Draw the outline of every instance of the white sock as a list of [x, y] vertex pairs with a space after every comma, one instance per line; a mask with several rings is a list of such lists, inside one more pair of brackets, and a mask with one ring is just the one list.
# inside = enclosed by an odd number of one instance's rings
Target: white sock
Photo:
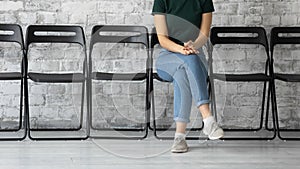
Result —
[[184, 138], [185, 140], [186, 134], [184, 133], [175, 133], [175, 138]]
[[204, 119], [203, 118], [204, 126], [205, 127], [209, 124], [214, 121], [214, 117], [212, 116], [210, 116], [208, 117]]

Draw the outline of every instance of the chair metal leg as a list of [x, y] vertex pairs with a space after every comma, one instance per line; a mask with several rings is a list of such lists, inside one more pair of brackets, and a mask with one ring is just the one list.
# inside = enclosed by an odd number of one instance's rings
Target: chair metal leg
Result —
[[[155, 106], [155, 102], [153, 86], [152, 84], [151, 87], [152, 85], [151, 89], [150, 96], [152, 111], [152, 115], [153, 121], [152, 119], [153, 125], [153, 132], [155, 137], [160, 140], [173, 140], [174, 138], [174, 136], [159, 136], [157, 131], [166, 131], [168, 130], [175, 131], [175, 129], [166, 128], [162, 128], [158, 129], [156, 125]], [[186, 140], [198, 140], [201, 138], [198, 136], [188, 136], [187, 135]], [[188, 131], [199, 131], [203, 129], [203, 124], [201, 128], [187, 128]]]
[[23, 116], [22, 118], [23, 114], [23, 79], [21, 80], [21, 84], [20, 99], [20, 104], [19, 119], [19, 123], [17, 128], [15, 129], [0, 129], [0, 132], [17, 132], [21, 130], [22, 128], [22, 126], [23, 122], [22, 124]]
[[24, 109], [23, 104], [24, 94], [23, 96], [24, 89], [23, 85], [24, 81], [25, 80], [21, 79], [21, 83], [20, 98], [20, 108], [19, 119], [18, 128], [14, 129], [0, 129], [0, 132], [19, 132], [22, 128], [22, 126], [23, 124], [24, 134], [22, 137], [18, 137], [14, 138], [15, 137], [7, 138], [0, 138], [0, 141], [20, 141], [24, 140], [27, 136], [26, 118], [26, 113], [24, 110], [24, 123], [23, 120], [23, 111]]
[[217, 118], [217, 113], [216, 102], [215, 97], [216, 99], [215, 94], [215, 88], [214, 81], [213, 77], [210, 77], [210, 81], [211, 95], [211, 101], [212, 99], [211, 106], [211, 111], [216, 120], [217, 121], [218, 121]]
[[[81, 137], [36, 137], [32, 136], [31, 131], [39, 131], [43, 132], [44, 131], [52, 132], [59, 131], [57, 132], [70, 131], [79, 131], [82, 129], [83, 119], [84, 100], [85, 90], [85, 84], [83, 81], [82, 88], [81, 107], [80, 123], [78, 127], [74, 128], [67, 129], [61, 128], [57, 128], [39, 129], [31, 129], [30, 126], [30, 118], [29, 103], [28, 92], [27, 90], [25, 98], [27, 99], [26, 103], [27, 109], [26, 107], [27, 113], [27, 118], [28, 132], [28, 136], [31, 140], [40, 141], [45, 141], [50, 140], [48, 141], [61, 140], [84, 140], [88, 139], [88, 134], [85, 135], [87, 136]], [[26, 88], [28, 88], [28, 80], [26, 86]], [[87, 129], [88, 131], [88, 127], [87, 125]], [[88, 107], [87, 110], [88, 112]]]
[[[223, 128], [223, 129], [225, 132], [225, 137], [220, 139], [223, 140], [272, 140], [276, 138], [276, 128], [273, 128], [273, 132], [274, 134], [270, 137], [226, 137], [226, 131], [229, 132], [257, 132], [262, 130], [263, 123], [264, 111], [264, 107], [265, 103], [264, 103], [266, 99], [265, 100], [266, 90], [266, 82], [264, 82], [264, 88], [262, 102], [262, 109], [260, 119], [260, 124], [258, 128], [248, 129], [237, 129]], [[271, 91], [270, 88], [272, 85], [270, 81], [269, 83], [269, 88], [268, 95], [269, 95]], [[273, 107], [274, 103], [272, 99], [272, 114], [274, 114], [274, 110]], [[267, 99], [267, 106], [269, 103], [269, 99]], [[217, 115], [217, 112], [213, 113], [216, 115]], [[274, 124], [275, 124], [275, 120], [273, 119]], [[268, 107], [267, 110], [268, 112]], [[213, 94], [213, 91], [212, 92]]]
[[[152, 93], [154, 93], [153, 88], [153, 78], [151, 78], [153, 73], [151, 73], [149, 81], [150, 81], [148, 95], [149, 100], [150, 104], [149, 119], [149, 123], [151, 120], [151, 114], [153, 107], [154, 106], [155, 106], [153, 101], [152, 100], [154, 94]], [[152, 119], [153, 117], [153, 128], [150, 123], [149, 125], [149, 129], [152, 131], [155, 131], [156, 130], [156, 127], [154, 127], [155, 122], [156, 124], [155, 120], [155, 116], [156, 115], [152, 114], [153, 115]], [[153, 64], [153, 58], [151, 61], [150, 72], [153, 72], [152, 66]], [[157, 132], [153, 132], [155, 133]]]
[[[89, 126], [90, 130], [104, 131], [111, 131], [130, 132], [145, 132], [145, 134], [141, 136], [130, 136], [126, 137], [112, 136], [94, 136], [90, 134], [89, 133], [89, 138], [98, 139], [116, 139], [135, 140], [142, 140], [146, 138], [147, 138], [149, 131], [148, 132], [149, 124], [149, 114], [148, 116], [149, 110], [148, 105], [149, 103], [148, 98], [149, 97], [146, 93], [146, 99], [145, 116], [145, 120], [144, 127], [140, 129], [134, 128], [129, 129], [127, 128], [122, 129], [118, 128], [100, 128], [96, 127], [93, 125], [92, 116], [93, 113], [92, 108], [92, 82], [93, 81], [89, 80], [89, 97], [88, 95], [89, 101]], [[146, 84], [146, 90], [148, 90], [148, 86]], [[88, 131], [90, 132], [92, 131]]]
[[[270, 103], [270, 97], [271, 99], [273, 98], [271, 95], [272, 92], [270, 91], [273, 90], [269, 88], [268, 91], [267, 103], [266, 112], [265, 127], [265, 129], [269, 131], [273, 131], [275, 127], [276, 130], [276, 128], [274, 124], [274, 120], [273, 123], [273, 128], [269, 128], [268, 121], [269, 123], [269, 110], [270, 106], [269, 101]], [[273, 102], [275, 101], [271, 100], [271, 102]], [[272, 109], [274, 109], [273, 106]]]
[[277, 130], [278, 138], [285, 141], [299, 141], [300, 139], [300, 137], [286, 137], [281, 135], [281, 133], [286, 132], [290, 132], [288, 133], [295, 132], [300, 132], [300, 129], [280, 129], [279, 122], [279, 116], [277, 104], [275, 85], [275, 81], [274, 80], [273, 88], [273, 92], [274, 96], [273, 97], [275, 105], [274, 107], [275, 109], [275, 115]]

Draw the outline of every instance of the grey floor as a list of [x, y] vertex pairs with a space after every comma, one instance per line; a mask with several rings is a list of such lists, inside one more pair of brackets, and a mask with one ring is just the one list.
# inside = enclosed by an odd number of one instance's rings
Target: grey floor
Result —
[[40, 141], [36, 142], [27, 140], [20, 142], [0, 142], [0, 169], [96, 169], [136, 169], [140, 168], [145, 169], [149, 168], [176, 169], [209, 169], [250, 169], [259, 168], [263, 169], [270, 168], [274, 169], [295, 168], [300, 169], [300, 142], [285, 142], [277, 140], [268, 142], [262, 141], [188, 141], [190, 148], [189, 153], [179, 154], [174, 154], [170, 153], [170, 147], [173, 141], [162, 141], [152, 138], [144, 140], [100, 140], [74, 141]]

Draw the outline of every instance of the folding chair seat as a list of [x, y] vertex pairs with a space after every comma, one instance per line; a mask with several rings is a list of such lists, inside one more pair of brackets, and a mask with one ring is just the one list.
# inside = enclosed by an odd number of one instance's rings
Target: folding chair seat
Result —
[[[157, 127], [156, 120], [155, 105], [155, 101], [154, 90], [155, 90], [153, 81], [156, 80], [160, 82], [171, 83], [171, 82], [165, 80], [160, 78], [157, 73], [153, 71], [154, 50], [156, 45], [159, 45], [159, 42], [157, 34], [155, 28], [153, 28], [151, 35], [151, 39], [150, 46], [151, 50], [150, 55], [150, 78], [149, 99], [151, 102], [151, 110], [153, 121], [152, 120], [153, 126], [152, 128], [150, 125], [150, 130], [151, 128], [154, 132], [154, 136], [158, 139], [174, 139], [174, 136], [160, 136], [159, 131], [175, 131], [175, 128], [159, 127]], [[187, 128], [187, 131], [198, 131], [202, 130], [203, 126], [203, 124], [201, 127], [197, 127]], [[189, 140], [198, 140], [199, 138], [199, 136], [187, 136], [186, 139]]]
[[[26, 120], [24, 120], [26, 117], [26, 113], [23, 113], [24, 109], [23, 103], [24, 101], [24, 96], [23, 98], [24, 90], [23, 86], [24, 80], [23, 76], [24, 74], [24, 64], [25, 52], [23, 36], [21, 27], [19, 25], [15, 24], [0, 24], [0, 37], [0, 42], [10, 44], [17, 43], [20, 47], [21, 54], [20, 63], [20, 68], [21, 69], [16, 72], [6, 72], [8, 71], [3, 72], [1, 72], [5, 70], [0, 70], [0, 83], [4, 82], [8, 83], [14, 81], [19, 81], [20, 83], [19, 89], [15, 89], [20, 91], [19, 96], [19, 104], [17, 105], [9, 105], [12, 106], [17, 106], [19, 109], [17, 115], [18, 113], [18, 125], [12, 128], [1, 124], [3, 121], [0, 122], [0, 134], [1, 132], [0, 140], [21, 140], [25, 139], [27, 134], [26, 127]], [[0, 103], [1, 107], [5, 107], [4, 108], [4, 112], [8, 111], [5, 108], [7, 106]], [[9, 112], [7, 112], [7, 116], [10, 116]], [[9, 85], [12, 87], [14, 87], [10, 84], [6, 84]], [[2, 59], [5, 56], [1, 56]], [[6, 48], [7, 46], [3, 47]]]
[[[273, 140], [276, 136], [275, 126], [274, 128], [270, 129], [265, 126], [265, 130], [263, 127], [263, 123], [265, 103], [265, 97], [268, 93], [266, 116], [268, 117], [269, 113], [269, 100], [270, 93], [272, 98], [271, 101], [272, 106], [273, 124], [274, 127], [275, 125], [274, 106], [273, 94], [271, 94], [272, 88], [272, 78], [269, 74], [272, 72], [272, 68], [270, 65], [269, 48], [267, 39], [265, 29], [260, 27], [213, 27], [211, 31], [211, 35], [210, 39], [214, 49], [216, 45], [224, 45], [229, 44], [233, 46], [243, 44], [256, 45], [260, 45], [264, 47], [266, 57], [265, 68], [265, 72], [257, 73], [219, 73], [215, 73], [213, 67], [213, 61], [215, 57], [211, 51], [209, 55], [210, 78], [212, 91], [212, 102], [213, 106], [214, 114], [217, 120], [216, 98], [215, 87], [215, 80], [226, 82], [235, 82], [239, 83], [246, 82], [260, 82], [264, 83], [262, 100], [261, 105], [261, 112], [259, 126], [255, 128], [227, 128], [223, 127], [225, 134], [225, 139], [232, 140]], [[271, 136], [259, 136], [258, 131], [265, 131], [270, 135], [270, 130], [273, 132]], [[240, 133], [238, 136], [229, 136], [229, 133]], [[219, 52], [219, 57], [222, 58], [228, 57]], [[256, 34], [256, 36], [245, 36], [242, 34]], [[269, 89], [267, 94], [267, 82], [269, 85]], [[250, 132], [254, 132], [255, 135], [251, 134], [249, 136]], [[247, 57], [251, 59], [251, 57]]]
[[[92, 34], [90, 43], [89, 56], [89, 91], [90, 123], [91, 130], [90, 138], [117, 139], [142, 139], [146, 138], [148, 134], [149, 118], [149, 111], [150, 107], [148, 99], [149, 77], [149, 71], [147, 67], [149, 58], [149, 48], [148, 31], [146, 27], [142, 26], [131, 26], [103, 25], [95, 25], [92, 30]], [[92, 84], [95, 83], [108, 83], [112, 84], [119, 83], [123, 85], [122, 83], [127, 83], [131, 84], [134, 82], [138, 83], [142, 83], [146, 82], [145, 93], [140, 93], [145, 95], [145, 103], [144, 108], [143, 114], [144, 112], [145, 122], [137, 121], [138, 126], [130, 126], [124, 122], [124, 126], [116, 126], [112, 125], [104, 119], [103, 122], [111, 126], [100, 126], [94, 123], [93, 119], [96, 114], [93, 110], [93, 106], [97, 104], [95, 99], [93, 99], [94, 92], [93, 91], [93, 86], [97, 87], [98, 84]], [[100, 59], [98, 59], [92, 54], [96, 54], [95, 49], [97, 44], [100, 45], [135, 45], [141, 45], [145, 47], [147, 60], [145, 63], [145, 67], [143, 72], [138, 72], [128, 73], [121, 70], [113, 73], [109, 72], [106, 70], [93, 68], [96, 61], [97, 62], [102, 62], [106, 59], [110, 58], [102, 53]], [[104, 112], [97, 112], [98, 114], [107, 113], [104, 109]], [[105, 105], [100, 105], [100, 110]], [[114, 105], [114, 110], [119, 111]], [[125, 48], [127, 46], [121, 46], [121, 48]], [[111, 98], [114, 96], [109, 96], [107, 97]], [[99, 50], [104, 51], [104, 48]], [[129, 117], [129, 123], [129, 124], [131, 120]], [[141, 134], [135, 134], [137, 133], [143, 133]]]
[[58, 74], [40, 73], [28, 73], [29, 78], [34, 81], [37, 82], [43, 82], [48, 83], [46, 82], [59, 83], [68, 83], [83, 82], [85, 80], [85, 76], [84, 75], [80, 73], [64, 74], [59, 74], [59, 77]]
[[[275, 83], [277, 80], [280, 81], [287, 83], [299, 83], [300, 81], [300, 74], [298, 73], [280, 72], [275, 70], [275, 67], [273, 76], [274, 80], [274, 84], [275, 106], [278, 133], [278, 137], [282, 140], [300, 140], [300, 137], [298, 137], [300, 130], [300, 129], [293, 129], [285, 128], [280, 126], [279, 123], [280, 120], [278, 116], [280, 112], [278, 112], [278, 104], [277, 106], [279, 94], [276, 94], [277, 90], [275, 92]], [[270, 46], [272, 62], [272, 66], [276, 64], [282, 64], [282, 62], [280, 63], [276, 63], [275, 54], [274, 55], [276, 46], [281, 45], [293, 45], [300, 44], [300, 36], [298, 35], [294, 36], [291, 34], [299, 34], [300, 32], [300, 27], [273, 27], [271, 31], [271, 37]], [[299, 105], [294, 105], [297, 106]]]
[[[85, 36], [82, 27], [78, 26], [38, 25], [30, 25], [27, 29], [26, 41], [27, 59], [25, 88], [25, 99], [28, 112], [28, 123], [29, 135], [30, 139], [35, 140], [82, 140], [88, 138], [88, 123], [85, 130], [83, 127], [83, 117], [88, 115], [88, 107], [85, 114], [84, 106], [85, 100], [85, 93], [87, 65], [86, 45], [85, 40]], [[47, 126], [43, 127], [32, 127], [30, 124], [31, 112], [30, 106], [29, 91], [28, 80], [36, 84], [45, 84], [52, 85], [56, 84], [67, 85], [73, 85], [77, 84], [81, 86], [80, 114], [74, 125], [66, 127], [59, 126], [49, 127]], [[35, 48], [34, 44], [75, 44], [80, 46], [80, 57], [84, 57], [83, 59], [83, 63], [78, 63], [83, 65], [82, 70], [71, 70], [66, 73], [59, 70], [55, 70], [54, 69], [55, 73], [51, 72], [48, 73], [49, 70], [44, 70], [42, 66], [40, 70], [28, 70], [30, 65], [34, 63], [34, 61], [29, 59], [30, 54], [29, 50]], [[44, 58], [49, 57], [50, 54], [44, 54], [38, 53], [39, 57]], [[59, 113], [52, 109], [52, 114]], [[78, 114], [74, 109], [74, 117]], [[46, 107], [41, 106], [41, 110]], [[74, 59], [75, 63], [77, 61], [75, 57]], [[52, 106], [57, 107], [54, 103]], [[59, 48], [54, 50], [60, 50]], [[49, 92], [48, 95], [52, 95]], [[73, 105], [74, 107], [77, 105]]]
[[[214, 74], [215, 79], [219, 79], [220, 80], [233, 82], [242, 81], [265, 81], [266, 79], [266, 78], [265, 74], [262, 74], [258, 73], [256, 74], [246, 74], [240, 75], [228, 74], [224, 76], [224, 74]], [[270, 77], [266, 77], [269, 79], [270, 81]]]
[[274, 78], [280, 80], [287, 82], [300, 82], [300, 74], [288, 74], [276, 73], [275, 75], [274, 73]]

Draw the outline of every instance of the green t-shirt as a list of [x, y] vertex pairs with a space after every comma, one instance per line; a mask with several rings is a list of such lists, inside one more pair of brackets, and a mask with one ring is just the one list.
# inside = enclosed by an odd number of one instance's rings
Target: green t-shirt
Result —
[[212, 0], [155, 0], [154, 3], [152, 13], [153, 15], [157, 14], [161, 14], [166, 15], [166, 19], [168, 30], [168, 35], [170, 39], [179, 44], [182, 44], [182, 42], [186, 42], [190, 40], [194, 40], [198, 37], [202, 19], [202, 14], [205, 13], [213, 12], [214, 8]]

